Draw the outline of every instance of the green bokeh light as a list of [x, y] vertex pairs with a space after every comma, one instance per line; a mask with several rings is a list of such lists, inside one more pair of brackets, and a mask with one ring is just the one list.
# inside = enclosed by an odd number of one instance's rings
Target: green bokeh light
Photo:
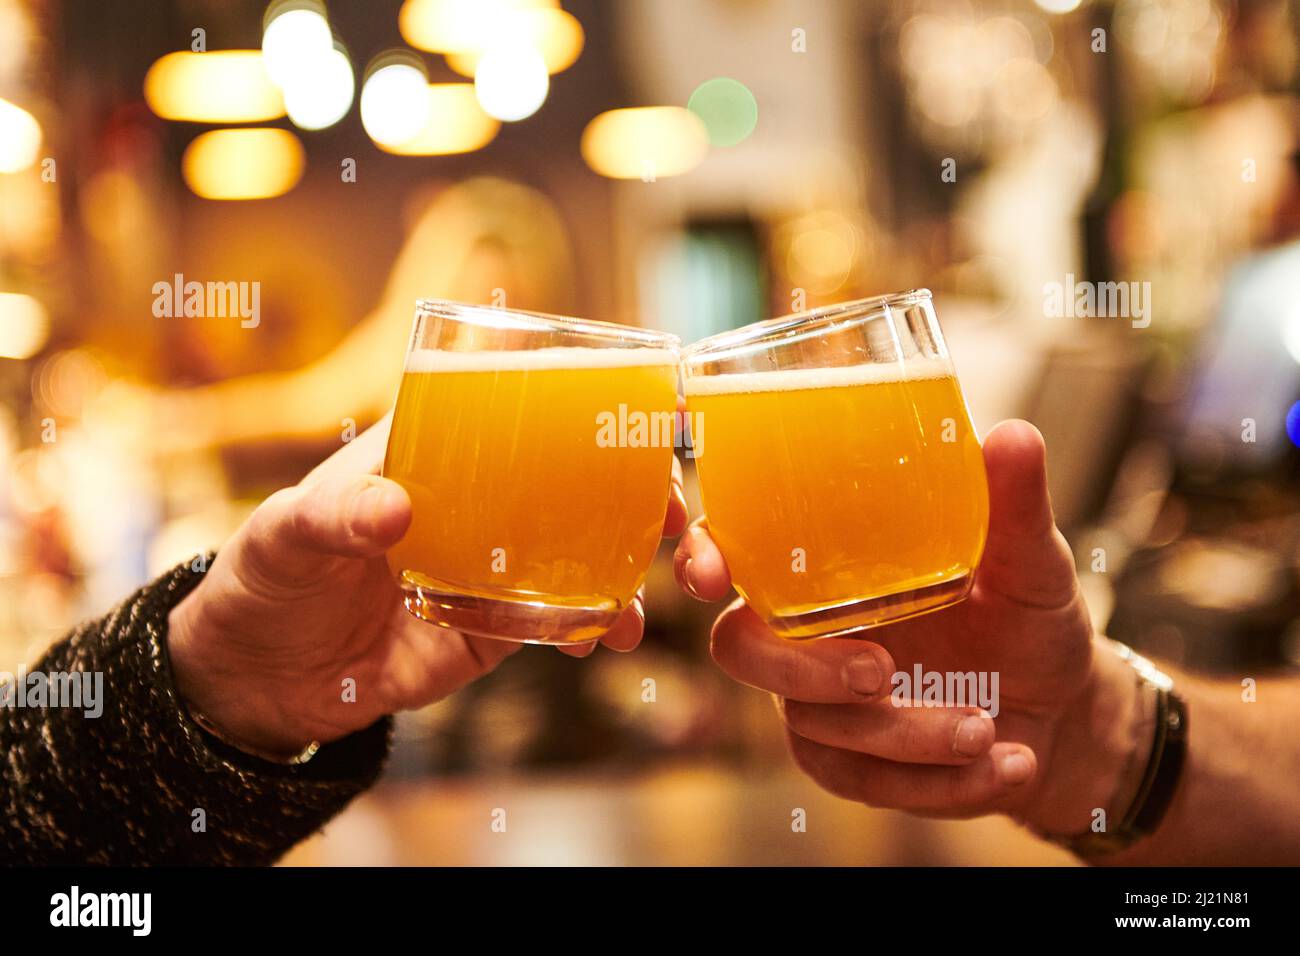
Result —
[[736, 80], [725, 77], [717, 77], [700, 84], [691, 95], [686, 106], [704, 122], [712, 146], [728, 147], [740, 143], [752, 133], [758, 121], [758, 104], [752, 92], [743, 84]]

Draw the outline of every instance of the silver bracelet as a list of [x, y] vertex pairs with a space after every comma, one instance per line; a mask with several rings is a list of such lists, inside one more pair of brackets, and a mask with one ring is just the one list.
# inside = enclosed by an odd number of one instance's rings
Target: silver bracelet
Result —
[[225, 745], [270, 763], [287, 766], [297, 766], [307, 763], [319, 750], [322, 744], [314, 739], [301, 751], [292, 757], [272, 754], [258, 749], [238, 741], [222, 730], [208, 717], [196, 709], [187, 708], [190, 717], [201, 729]]

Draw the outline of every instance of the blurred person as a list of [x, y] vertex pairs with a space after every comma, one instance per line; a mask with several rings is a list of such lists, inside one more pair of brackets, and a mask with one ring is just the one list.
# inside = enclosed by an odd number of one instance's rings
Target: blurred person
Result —
[[[820, 786], [844, 798], [932, 817], [962, 818], [1001, 812], [1094, 862], [1147, 865], [1279, 864], [1300, 862], [1300, 736], [1300, 678], [1262, 679], [1257, 702], [1236, 681], [1200, 679], [1161, 664], [1177, 698], [1163, 712], [1149, 664], [1094, 632], [1081, 592], [1070, 547], [1056, 526], [1047, 488], [1044, 442], [1032, 424], [1012, 420], [992, 429], [983, 445], [991, 501], [988, 541], [969, 599], [952, 607], [857, 634], [796, 644], [779, 639], [741, 599], [729, 606], [714, 624], [711, 647], [715, 660], [734, 680], [773, 693], [795, 763]], [[997, 718], [975, 706], [899, 706], [892, 675], [911, 673], [919, 664], [925, 672], [1000, 674]], [[684, 590], [703, 600], [721, 600], [731, 585], [725, 560], [708, 534], [707, 515], [693, 523], [679, 542], [674, 569]]]
[[439, 298], [476, 303], [492, 301], [498, 289], [512, 307], [567, 314], [575, 282], [572, 252], [566, 227], [550, 199], [526, 185], [484, 175], [447, 187], [422, 205], [390, 273], [379, 303], [339, 344], [322, 357], [296, 370], [244, 376], [196, 388], [172, 391], [115, 386], [106, 400], [106, 415], [138, 434], [141, 418], [156, 422], [149, 439], [151, 452], [174, 453], [287, 436], [312, 437], [338, 432], [345, 418], [364, 423], [376, 420], [392, 404], [400, 377], [401, 365], [418, 298]]
[[[316, 831], [378, 777], [386, 753], [392, 714], [446, 697], [520, 649], [520, 644], [435, 630], [407, 614], [383, 553], [405, 533], [411, 518], [411, 502], [399, 484], [378, 476], [390, 422], [387, 418], [327, 459], [296, 485], [268, 497], [214, 558], [186, 563], [135, 593], [104, 618], [85, 622], [51, 648], [27, 675], [103, 675], [103, 692], [93, 709], [59, 706], [15, 706], [13, 682], [0, 693], [0, 797], [7, 809], [0, 821], [0, 849], [6, 862], [31, 864], [272, 863], [296, 842]], [[601, 640], [607, 648], [630, 652], [641, 640], [645, 613], [639, 596]], [[679, 534], [687, 521], [679, 470], [675, 467], [664, 533]], [[596, 645], [560, 647], [565, 654], [584, 658]]]

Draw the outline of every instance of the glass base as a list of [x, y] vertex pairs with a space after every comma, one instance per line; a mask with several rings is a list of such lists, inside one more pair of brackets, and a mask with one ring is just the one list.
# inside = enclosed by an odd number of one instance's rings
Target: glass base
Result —
[[474, 636], [532, 644], [583, 644], [597, 640], [613, 625], [623, 611], [617, 607], [585, 608], [550, 605], [542, 601], [514, 601], [468, 595], [436, 589], [399, 579], [405, 609], [419, 620]]
[[969, 572], [951, 580], [875, 598], [865, 599], [795, 615], [770, 618], [766, 621], [776, 634], [784, 639], [796, 641], [847, 635], [925, 614], [957, 604], [966, 599], [973, 583], [973, 575]]

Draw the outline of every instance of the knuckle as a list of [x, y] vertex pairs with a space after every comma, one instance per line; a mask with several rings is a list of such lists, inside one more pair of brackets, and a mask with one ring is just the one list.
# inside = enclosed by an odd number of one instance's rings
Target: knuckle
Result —
[[983, 783], [978, 767], [969, 766], [955, 769], [944, 776], [944, 784], [940, 789], [946, 805], [950, 807], [965, 807], [978, 802], [982, 795]]
[[899, 713], [894, 716], [894, 743], [897, 748], [897, 755], [914, 758], [924, 755], [925, 743], [921, 730], [921, 726], [919, 721]]
[[807, 706], [799, 701], [783, 697], [778, 697], [780, 704], [778, 709], [782, 719], [787, 728], [802, 737], [811, 738], [812, 723]]
[[728, 608], [719, 616], [712, 630], [710, 641], [710, 654], [717, 665], [725, 672], [734, 677], [739, 671], [737, 664], [744, 659], [743, 650], [740, 646], [741, 637], [735, 608]]
[[801, 654], [795, 653], [782, 653], [779, 659], [778, 670], [781, 690], [796, 693], [806, 685], [808, 670]]

